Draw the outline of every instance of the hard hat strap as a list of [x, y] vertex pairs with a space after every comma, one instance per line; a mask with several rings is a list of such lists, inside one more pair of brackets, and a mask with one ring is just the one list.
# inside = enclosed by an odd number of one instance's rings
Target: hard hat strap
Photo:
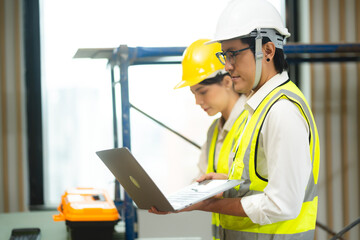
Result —
[[[284, 39], [285, 38], [274, 29], [270, 28], [261, 28], [261, 36], [263, 37], [267, 37], [271, 40], [270, 41], [274, 43], [276, 48], [283, 49]], [[240, 38], [251, 37], [257, 37], [259, 28], [255, 30], [254, 30], [248, 35], [243, 36]]]
[[253, 85], [253, 89], [255, 89], [258, 85], [260, 81], [262, 69], [262, 61], [263, 57], [262, 48], [262, 40], [261, 31], [259, 27], [257, 30], [257, 35], [255, 39], [255, 55], [256, 67], [255, 80]]

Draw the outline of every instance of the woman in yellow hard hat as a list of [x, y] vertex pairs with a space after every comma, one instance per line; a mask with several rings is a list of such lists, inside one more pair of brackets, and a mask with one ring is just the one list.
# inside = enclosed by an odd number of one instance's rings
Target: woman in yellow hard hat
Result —
[[[213, 116], [221, 112], [221, 117], [215, 120], [209, 128], [206, 143], [203, 145], [198, 166], [201, 175], [213, 172], [228, 175], [229, 169], [232, 163], [231, 152], [238, 135], [244, 125], [247, 114], [243, 114], [244, 104], [246, 100], [245, 95], [241, 95], [234, 90], [232, 80], [228, 73], [224, 70], [224, 66], [220, 63], [216, 56], [217, 52], [221, 51], [221, 44], [204, 45], [209, 39], [200, 39], [191, 44], [185, 51], [182, 63], [183, 72], [182, 81], [174, 88], [176, 89], [189, 86], [196, 99], [196, 104], [200, 106], [209, 116]], [[212, 221], [213, 239], [219, 239], [219, 214], [213, 213]]]

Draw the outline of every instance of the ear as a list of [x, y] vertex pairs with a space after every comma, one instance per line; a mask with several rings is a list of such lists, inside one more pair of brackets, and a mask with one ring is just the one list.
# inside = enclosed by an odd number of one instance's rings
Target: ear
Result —
[[225, 75], [223, 78], [222, 82], [224, 86], [228, 88], [232, 88], [233, 84], [231, 77], [229, 75]]
[[275, 54], [275, 50], [276, 50], [275, 46], [273, 42], [268, 42], [262, 46], [264, 54], [264, 57], [265, 59], [268, 58], [271, 60], [272, 60]]

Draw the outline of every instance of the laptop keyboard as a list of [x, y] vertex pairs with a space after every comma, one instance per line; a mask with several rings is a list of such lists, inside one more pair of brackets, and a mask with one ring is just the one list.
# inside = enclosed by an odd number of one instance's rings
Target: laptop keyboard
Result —
[[[214, 195], [222, 190], [220, 190], [220, 186], [224, 184], [229, 182], [229, 180], [206, 180], [199, 183], [194, 183], [174, 193], [167, 196], [167, 198], [171, 205], [176, 209], [183, 207], [189, 206], [193, 203], [195, 203]], [[239, 180], [232, 183], [240, 184]]]

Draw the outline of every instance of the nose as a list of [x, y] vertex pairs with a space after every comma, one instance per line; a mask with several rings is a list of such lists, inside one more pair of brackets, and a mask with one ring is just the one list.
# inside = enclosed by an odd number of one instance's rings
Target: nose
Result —
[[201, 97], [196, 94], [195, 97], [195, 99], [196, 105], [200, 105], [203, 104], [203, 100], [202, 97]]
[[231, 72], [229, 71], [233, 70], [234, 66], [233, 68], [233, 63], [232, 65], [229, 59], [226, 59], [225, 64], [225, 69], [227, 72]]

